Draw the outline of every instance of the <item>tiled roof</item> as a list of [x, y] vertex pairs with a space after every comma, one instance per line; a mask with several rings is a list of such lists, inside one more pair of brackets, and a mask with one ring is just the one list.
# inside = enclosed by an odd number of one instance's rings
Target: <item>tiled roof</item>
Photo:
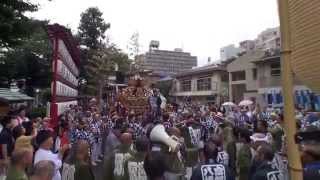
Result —
[[19, 92], [13, 92], [9, 90], [11, 89], [4, 88], [0, 88], [0, 101], [7, 102], [15, 102], [32, 101], [33, 99], [33, 98]]

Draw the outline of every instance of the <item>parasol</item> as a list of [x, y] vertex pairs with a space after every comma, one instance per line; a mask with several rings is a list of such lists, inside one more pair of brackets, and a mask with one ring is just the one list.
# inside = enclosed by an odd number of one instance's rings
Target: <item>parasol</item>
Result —
[[242, 100], [239, 104], [239, 106], [248, 106], [253, 104], [254, 103], [250, 100]]
[[237, 106], [235, 103], [231, 102], [225, 102], [221, 105], [224, 106]]

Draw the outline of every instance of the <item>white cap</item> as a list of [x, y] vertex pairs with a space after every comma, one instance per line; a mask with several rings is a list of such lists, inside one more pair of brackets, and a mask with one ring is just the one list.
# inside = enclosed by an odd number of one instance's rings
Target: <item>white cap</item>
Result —
[[257, 141], [261, 142], [265, 142], [269, 143], [269, 139], [268, 136], [264, 135], [266, 134], [260, 133], [254, 133], [251, 137], [250, 135], [250, 139], [254, 142], [258, 142]]

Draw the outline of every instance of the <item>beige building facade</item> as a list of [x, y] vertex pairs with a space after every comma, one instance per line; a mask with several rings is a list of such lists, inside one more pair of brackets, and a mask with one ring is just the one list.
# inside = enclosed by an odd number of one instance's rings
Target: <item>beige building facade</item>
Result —
[[227, 100], [228, 96], [228, 74], [225, 67], [213, 65], [209, 65], [197, 68], [177, 74], [173, 82], [173, 86], [170, 95], [173, 96], [178, 103], [185, 101], [189, 99], [193, 102], [200, 103], [212, 103], [219, 104], [222, 102]]
[[263, 57], [264, 53], [263, 51], [249, 51], [244, 54], [233, 61], [227, 65], [227, 69], [229, 77], [229, 95], [230, 101], [232, 101], [238, 104], [241, 100], [246, 99], [253, 98], [258, 99], [258, 88], [257, 73], [258, 71], [256, 65], [251, 61], [256, 61]]
[[[254, 100], [259, 104], [263, 106], [271, 105], [275, 107], [279, 107], [283, 106], [282, 88], [281, 75], [281, 68], [280, 49], [272, 51], [262, 51], [258, 50], [246, 52], [245, 54], [239, 57], [227, 65], [227, 69], [229, 76], [229, 96], [231, 101], [238, 103], [244, 99], [250, 99]], [[305, 94], [312, 93], [310, 89], [303, 85], [304, 84], [295, 78], [294, 79], [294, 90], [293, 95], [296, 99], [296, 94], [301, 94], [305, 97]]]

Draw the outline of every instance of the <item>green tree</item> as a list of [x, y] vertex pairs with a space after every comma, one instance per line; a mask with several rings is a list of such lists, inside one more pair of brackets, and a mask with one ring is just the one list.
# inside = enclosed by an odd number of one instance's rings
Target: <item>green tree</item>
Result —
[[42, 87], [43, 86], [49, 86], [50, 84], [48, 80], [50, 75], [50, 64], [47, 60], [49, 52], [47, 48], [49, 45], [47, 35], [43, 27], [48, 22], [39, 21], [26, 16], [26, 13], [30, 12], [34, 12], [38, 10], [38, 5], [27, 0], [2, 0], [0, 4], [0, 86], [7, 87], [13, 79], [23, 79], [26, 81], [27, 89], [25, 90], [32, 92], [32, 86]]
[[124, 72], [128, 72], [129, 68], [130, 61], [128, 60], [128, 56], [115, 47], [115, 45], [113, 45], [109, 47], [102, 47], [95, 51], [91, 53], [94, 54], [88, 61], [88, 63], [86, 67], [88, 74], [88, 83], [87, 87], [89, 88], [89, 93], [97, 96], [99, 101], [100, 101], [102, 97], [103, 89], [107, 84], [108, 80], [108, 76], [115, 75], [115, 67], [117, 66], [119, 71]]
[[35, 21], [24, 15], [27, 12], [32, 12], [37, 11], [38, 8], [37, 5], [33, 4], [26, 0], [2, 0], [0, 4], [0, 49], [13, 47], [20, 44], [33, 33], [33, 29]]
[[88, 79], [89, 77], [87, 67], [89, 58], [90, 59], [92, 59], [96, 52], [99, 48], [105, 45], [104, 41], [106, 38], [105, 34], [106, 30], [110, 28], [110, 24], [105, 22], [102, 16], [104, 14], [96, 7], [91, 7], [87, 9], [82, 13], [81, 12], [81, 17], [78, 29], [78, 33], [76, 36], [80, 44], [81, 62], [82, 65], [80, 71], [80, 79]]
[[103, 43], [103, 39], [104, 41], [106, 37], [105, 34], [106, 30], [110, 28], [110, 24], [105, 22], [102, 16], [104, 14], [96, 7], [91, 7], [81, 14], [81, 18], [80, 23], [78, 29], [78, 35], [80, 39], [80, 44], [86, 48], [90, 50], [97, 50]]
[[33, 88], [43, 88], [50, 87], [51, 75], [51, 62], [52, 48], [49, 42], [47, 34], [44, 28], [47, 22], [35, 21], [36, 26], [33, 27], [33, 33], [27, 38], [20, 42], [20, 45], [16, 46], [12, 49], [7, 50], [0, 59], [0, 86], [4, 87], [8, 87], [11, 81], [19, 79], [24, 79], [26, 84], [26, 91], [28, 95], [33, 95]]

